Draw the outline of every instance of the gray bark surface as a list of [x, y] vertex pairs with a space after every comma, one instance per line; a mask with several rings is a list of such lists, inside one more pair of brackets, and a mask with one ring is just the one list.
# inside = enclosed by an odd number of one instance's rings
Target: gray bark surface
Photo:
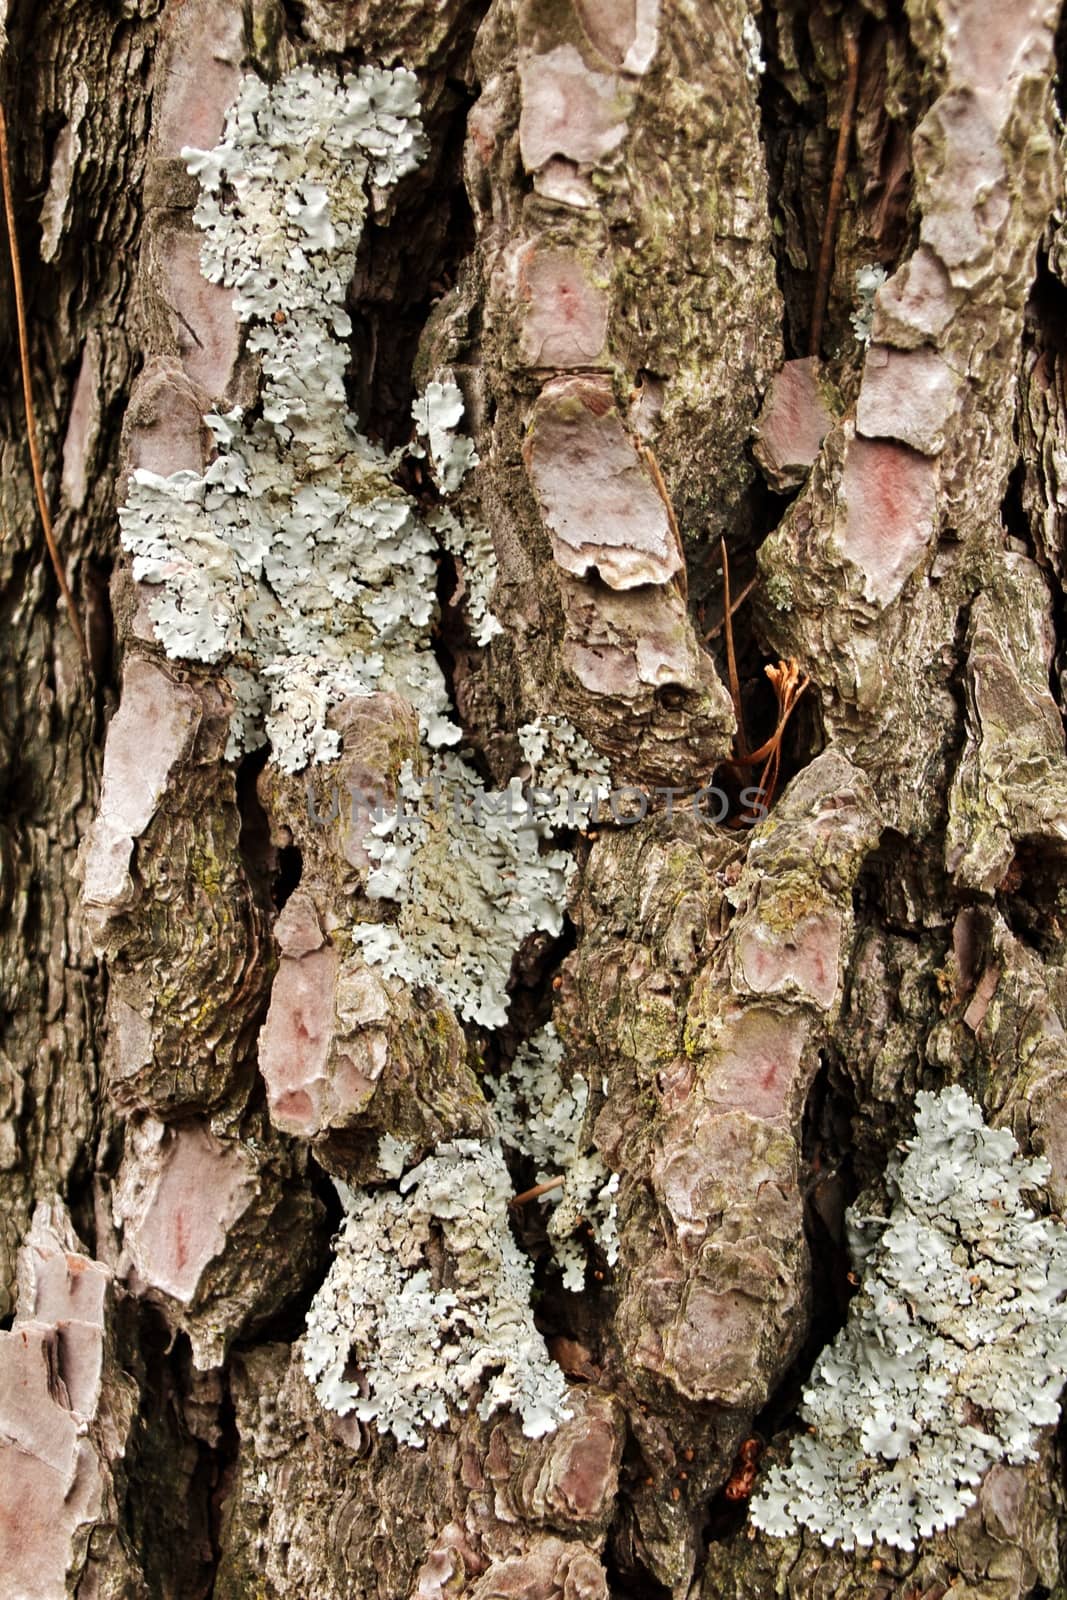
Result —
[[[1051, 1172], [1040, 1209], [1067, 1208], [1067, 783], [1062, 686], [1067, 548], [1067, 237], [1062, 89], [1066, 28], [1055, 0], [861, 0], [629, 0], [114, 0], [8, 3], [0, 82], [9, 127], [46, 489], [92, 659], [84, 671], [43, 551], [25, 442], [13, 297], [0, 295], [9, 381], [0, 397], [0, 761], [7, 801], [0, 819], [0, 1569], [11, 1600], [308, 1600], [771, 1600], [1019, 1600], [1067, 1596], [1062, 1427], [1044, 1429], [1033, 1462], [992, 1467], [962, 1521], [905, 1552], [760, 1533], [728, 1487], [745, 1439], [759, 1439], [762, 1466], [788, 1459], [804, 1380], [845, 1319], [852, 1290], [844, 1210], [858, 1196], [884, 1198], [886, 1165], [913, 1127], [915, 1093], [959, 1082]], [[459, 383], [479, 461], [450, 506], [492, 534], [500, 635], [477, 646], [456, 565], [442, 559], [436, 646], [466, 746], [499, 786], [522, 767], [516, 730], [538, 716], [565, 715], [642, 810], [565, 835], [576, 869], [563, 935], [533, 934], [515, 955], [505, 1028], [466, 1023], [436, 990], [383, 981], [360, 959], [350, 929], [385, 916], [366, 892], [369, 858], [330, 797], [398, 773], [418, 752], [417, 706], [385, 692], [337, 706], [338, 760], [291, 774], [266, 751], [225, 759], [234, 695], [224, 670], [166, 656], [117, 531], [130, 471], [202, 470], [212, 451], [206, 412], [258, 403], [260, 371], [224, 291], [202, 279], [185, 146], [213, 147], [244, 71], [274, 81], [301, 62], [349, 71], [369, 62], [416, 72], [430, 155], [371, 212], [351, 290], [350, 403], [364, 431], [391, 447], [408, 439], [413, 395], [446, 374]], [[590, 1241], [584, 1293], [562, 1289], [540, 1207], [516, 1208], [512, 1233], [535, 1265], [537, 1328], [568, 1383], [569, 1420], [534, 1440], [510, 1412], [456, 1411], [417, 1448], [323, 1406], [305, 1375], [302, 1336], [341, 1215], [334, 1184], [383, 1191], [380, 1140], [403, 1139], [413, 1165], [447, 1142], [490, 1136], [494, 1080], [546, 1020], [591, 1091], [585, 1141], [618, 1177], [618, 1261]], [[715, 779], [742, 786], [722, 632], [721, 539], [735, 592], [754, 582], [733, 623], [752, 746], [775, 726], [765, 667], [793, 657], [811, 681], [784, 738], [781, 790], [760, 826], [710, 823], [688, 798]], [[821, 350], [806, 348], [842, 104], [848, 34], [860, 40], [858, 96]], [[284, 1093], [291, 1062], [315, 1062], [314, 1094]], [[886, 272], [866, 328], [856, 273]]]

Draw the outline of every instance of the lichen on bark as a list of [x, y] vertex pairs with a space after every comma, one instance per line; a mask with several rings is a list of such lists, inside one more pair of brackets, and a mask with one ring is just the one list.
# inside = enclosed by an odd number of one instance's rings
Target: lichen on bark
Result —
[[[847, 1316], [845, 1207], [860, 1191], [877, 1208], [918, 1093], [960, 1084], [1049, 1171], [1032, 1203], [1062, 1209], [1067, 1189], [1067, 923], [1062, 706], [1064, 194], [1052, 0], [990, 10], [973, 0], [831, 3], [350, 0], [133, 0], [101, 9], [48, 0], [37, 18], [9, 6], [5, 85], [48, 487], [95, 659], [92, 704], [40, 563], [18, 408], [0, 406], [0, 628], [9, 647], [0, 758], [15, 804], [0, 822], [5, 1011], [0, 1070], [0, 1245], [13, 1305], [15, 1254], [66, 1264], [23, 1272], [4, 1360], [33, 1344], [34, 1417], [5, 1418], [3, 1445], [31, 1464], [4, 1489], [5, 1530], [48, 1522], [5, 1566], [25, 1592], [396, 1599], [658, 1595], [1021, 1599], [1062, 1588], [1062, 1452], [1048, 1427], [1032, 1463], [992, 1465], [963, 1519], [912, 1550], [855, 1551], [756, 1529], [740, 1496], [755, 1436], [764, 1473], [790, 1456], [800, 1385]], [[264, 104], [280, 85], [356, 78], [367, 68], [417, 79], [426, 158], [395, 187], [358, 192], [365, 225], [331, 297], [332, 475], [354, 480], [355, 430], [392, 464], [374, 491], [419, 523], [421, 694], [402, 674], [331, 706], [308, 690], [300, 737], [331, 759], [303, 773], [276, 742], [235, 760], [258, 712], [216, 666], [162, 650], [115, 526], [131, 475], [223, 475], [274, 382], [223, 285], [204, 279], [185, 149], [213, 152], [241, 89]], [[449, 1316], [487, 1239], [509, 1240], [526, 1334], [562, 1403], [541, 1438], [498, 1399], [515, 1373], [484, 1339], [481, 1378], [437, 1406], [419, 1448], [387, 1432], [370, 1335], [350, 1343], [338, 1380], [366, 1414], [338, 1416], [308, 1381], [307, 1310], [332, 1280], [329, 1232], [344, 1220], [332, 1179], [354, 1198], [364, 1256], [382, 1218]], [[757, 827], [693, 803], [736, 737], [718, 623], [720, 535], [729, 543], [735, 596], [757, 579], [733, 622], [744, 711], [757, 738], [770, 728], [764, 661], [794, 655], [812, 682], [786, 735], [781, 793]], [[554, 787], [581, 770], [616, 784], [624, 803], [536, 821], [540, 832], [512, 850], [484, 805], [521, 779]], [[858, 95], [821, 348], [807, 350], [812, 294], [853, 31], [859, 42]], [[425, 727], [446, 715], [463, 750], [464, 819], [387, 820], [399, 793], [431, 783]], [[492, 1212], [437, 1216], [493, 1149]], [[62, 1443], [76, 1433], [73, 1493], [53, 1494]], [[102, 1289], [102, 1314], [67, 1314], [86, 1284]], [[529, 891], [535, 863], [545, 902], [495, 925]], [[303, 194], [309, 239], [325, 215]], [[750, 774], [718, 773], [731, 798]]]

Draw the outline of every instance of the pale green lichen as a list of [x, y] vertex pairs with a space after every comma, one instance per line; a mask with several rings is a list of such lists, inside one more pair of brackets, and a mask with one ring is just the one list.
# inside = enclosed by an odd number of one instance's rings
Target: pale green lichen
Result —
[[617, 1196], [620, 1175], [610, 1172], [599, 1155], [587, 1148], [584, 1137], [589, 1091], [585, 1078], [579, 1073], [563, 1077], [564, 1047], [552, 1022], [547, 1024], [519, 1047], [512, 1062], [496, 1081], [493, 1091], [493, 1108], [503, 1145], [529, 1158], [535, 1164], [537, 1185], [562, 1177], [563, 1183], [540, 1198], [550, 1209], [548, 1229], [566, 1289], [580, 1293], [585, 1283], [586, 1253], [574, 1234], [586, 1222], [610, 1266], [618, 1261]]
[[1021, 1463], [1034, 1458], [1039, 1430], [1056, 1424], [1067, 1365], [1067, 1231], [1058, 1220], [1037, 1218], [1026, 1202], [1025, 1192], [1045, 1184], [1050, 1168], [1044, 1159], [1023, 1160], [1010, 1130], [988, 1128], [977, 1105], [959, 1086], [917, 1096], [916, 1131], [902, 1163], [889, 1174], [895, 1201], [890, 1219], [849, 1213], [863, 1285], [850, 1307], [847, 1326], [816, 1363], [801, 1412], [812, 1431], [796, 1439], [788, 1467], [774, 1466], [751, 1510], [755, 1525], [783, 1537], [808, 1526], [826, 1543], [851, 1548], [882, 1542], [908, 1551], [922, 1538], [953, 1524], [975, 1500], [983, 1474], [995, 1462]]
[[442, 547], [456, 558], [461, 586], [455, 598], [463, 600], [475, 642], [484, 646], [503, 631], [502, 626], [491, 610], [491, 593], [496, 580], [497, 564], [491, 536], [486, 528], [461, 521], [446, 507], [441, 507], [426, 515], [426, 525], [435, 533]]
[[[120, 521], [137, 580], [155, 587], [148, 609], [168, 655], [223, 665], [236, 699], [228, 754], [232, 758], [269, 738], [274, 761], [286, 772], [337, 756], [339, 735], [326, 724], [330, 709], [344, 698], [389, 689], [412, 701], [431, 747], [459, 741], [429, 633], [436, 615], [437, 541], [394, 475], [405, 452], [386, 453], [361, 434], [344, 391], [351, 325], [345, 303], [368, 208], [367, 187], [388, 188], [417, 166], [425, 155], [416, 79], [410, 72], [366, 67], [342, 79], [303, 65], [272, 86], [246, 76], [216, 149], [184, 152], [203, 193], [193, 216], [204, 234], [201, 259], [205, 277], [233, 288], [234, 313], [249, 326], [246, 346], [261, 358], [260, 414], [247, 418], [238, 410], [208, 416], [217, 454], [204, 472], [134, 473]], [[454, 432], [464, 407], [456, 385], [432, 384], [414, 408], [427, 422], [445, 488], [452, 489], [475, 458], [472, 444]], [[476, 625], [483, 640], [494, 631], [487, 598], [495, 572], [487, 539], [449, 519], [449, 547], [462, 554], [477, 601]]]
[[[351, 324], [344, 304], [373, 187], [385, 189], [417, 166], [424, 152], [416, 80], [408, 71], [365, 67], [343, 79], [304, 65], [270, 85], [245, 77], [216, 149], [184, 153], [204, 192], [194, 217], [205, 235], [201, 263], [208, 279], [227, 285], [261, 367], [260, 403], [254, 414], [211, 414], [216, 456], [203, 473], [134, 474], [120, 522], [137, 581], [152, 586], [148, 609], [167, 654], [221, 665], [233, 690], [230, 758], [269, 739], [273, 763], [288, 773], [339, 754], [340, 740], [329, 714], [342, 700], [387, 690], [410, 703], [418, 715], [422, 746], [398, 776], [402, 806], [376, 817], [368, 841], [368, 897], [382, 903], [382, 922], [357, 922], [348, 933], [364, 960], [411, 983], [433, 985], [463, 1017], [493, 1028], [506, 1020], [511, 963], [522, 941], [533, 932], [559, 933], [574, 861], [545, 844], [554, 830], [580, 825], [607, 784], [607, 768], [567, 722], [552, 717], [519, 732], [536, 781], [569, 790], [538, 801], [516, 778], [501, 792], [486, 791], [471, 763], [438, 748], [461, 740], [430, 634], [435, 619], [438, 539], [454, 558], [474, 637], [485, 644], [500, 630], [488, 603], [496, 568], [489, 536], [443, 505], [426, 518], [394, 479], [404, 455], [425, 456], [443, 494], [453, 493], [478, 460], [472, 443], [456, 433], [464, 402], [450, 374], [431, 382], [412, 408], [420, 442], [388, 455], [361, 434], [344, 392]], [[530, 1312], [532, 1269], [508, 1229], [511, 1183], [499, 1143], [447, 1143], [405, 1176], [409, 1147], [387, 1133], [377, 1151], [382, 1174], [399, 1179], [399, 1190], [357, 1194], [339, 1184], [346, 1212], [331, 1269], [309, 1312], [303, 1366], [322, 1403], [415, 1444], [480, 1391], [479, 1416], [512, 1407], [534, 1438], [568, 1416], [564, 1375], [549, 1359]], [[444, 803], [420, 807], [425, 783], [438, 784]]]
[[374, 821], [364, 846], [374, 865], [366, 885], [370, 898], [392, 901], [398, 906], [394, 921], [356, 925], [351, 934], [368, 961], [411, 984], [434, 984], [461, 1016], [495, 1029], [507, 1020], [509, 978], [515, 950], [535, 931], [559, 935], [575, 862], [569, 853], [544, 848], [544, 842], [556, 828], [581, 826], [608, 785], [606, 765], [564, 718], [545, 718], [519, 729], [519, 740], [540, 783], [526, 789], [516, 776], [505, 790], [487, 791], [471, 767], [451, 751], [437, 754], [421, 780], [406, 763], [398, 779], [398, 803]]
[[436, 479], [445, 493], [452, 493], [459, 488], [467, 472], [479, 460], [472, 440], [455, 432], [464, 412], [462, 393], [453, 380], [445, 382], [432, 381], [413, 404], [412, 413], [419, 436], [426, 439], [431, 466]]
[[751, 82], [757, 85], [766, 71], [766, 64], [763, 54], [763, 42], [759, 26], [754, 16], [750, 13], [746, 13], [742, 25], [742, 42], [745, 60], [745, 68]]
[[855, 275], [855, 309], [849, 316], [857, 341], [864, 346], [870, 342], [872, 332], [875, 296], [887, 279], [887, 272], [879, 265], [873, 264], [857, 268]]
[[768, 602], [773, 605], [776, 610], [785, 612], [794, 609], [795, 598], [791, 580], [784, 574], [772, 571], [765, 580], [764, 589]]
[[532, 1267], [514, 1241], [507, 1221], [511, 1184], [499, 1145], [467, 1140], [444, 1145], [401, 1179], [398, 1192], [356, 1193], [338, 1184], [346, 1215], [336, 1242], [334, 1262], [309, 1311], [302, 1355], [305, 1373], [326, 1408], [370, 1422], [405, 1444], [422, 1445], [426, 1428], [447, 1425], [451, 1406], [462, 1413], [476, 1390], [482, 1391], [476, 1413], [485, 1421], [502, 1407], [517, 1410], [527, 1437], [539, 1438], [570, 1416], [564, 1374], [550, 1359], [531, 1315]]
[[[368, 207], [367, 184], [386, 187], [418, 165], [425, 151], [414, 75], [368, 67], [342, 79], [301, 66], [272, 86], [246, 77], [216, 149], [184, 153], [204, 190], [195, 217], [205, 234], [201, 263], [208, 278], [228, 285], [262, 365], [262, 413], [249, 421], [237, 411], [209, 416], [217, 454], [204, 473], [135, 474], [120, 520], [137, 579], [156, 587], [149, 609], [167, 653], [223, 665], [235, 699], [228, 756], [270, 740], [272, 759], [284, 772], [337, 756], [341, 740], [329, 712], [343, 699], [391, 690], [417, 711], [429, 774], [451, 791], [445, 808], [429, 816], [416, 810], [375, 826], [368, 894], [397, 903], [395, 921], [359, 924], [352, 934], [368, 961], [409, 982], [434, 984], [464, 1017], [495, 1028], [507, 1018], [507, 980], [514, 953], [531, 932], [560, 932], [571, 862], [541, 845], [551, 826], [578, 826], [589, 814], [583, 801], [549, 817], [523, 805], [517, 780], [498, 794], [485, 789], [473, 767], [456, 755], [434, 759], [432, 750], [461, 740], [430, 634], [436, 615], [437, 539], [455, 558], [473, 635], [484, 645], [501, 629], [489, 606], [496, 567], [490, 536], [443, 505], [425, 517], [392, 478], [405, 451], [387, 455], [361, 435], [344, 395], [350, 325], [345, 300]], [[472, 443], [457, 433], [464, 399], [450, 374], [430, 382], [411, 410], [442, 492], [452, 493], [478, 459]], [[552, 782], [582, 777], [591, 796], [608, 770], [570, 726], [548, 718], [552, 749], [541, 739]]]

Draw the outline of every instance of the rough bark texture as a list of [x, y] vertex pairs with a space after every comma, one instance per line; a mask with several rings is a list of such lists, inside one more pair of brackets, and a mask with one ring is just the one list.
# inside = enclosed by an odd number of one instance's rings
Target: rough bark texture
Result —
[[[1067, 767], [1062, 716], [1067, 562], [1067, 203], [1056, 72], [1065, 33], [1055, 0], [861, 0], [628, 0], [108, 0], [11, 1], [2, 63], [47, 489], [93, 661], [86, 675], [43, 557], [16, 383], [0, 397], [0, 621], [7, 662], [0, 719], [0, 974], [0, 1569], [12, 1597], [321, 1600], [584, 1600], [620, 1596], [1019, 1600], [1067, 1593], [1062, 1436], [1047, 1428], [1033, 1463], [993, 1467], [964, 1520], [905, 1554], [886, 1546], [853, 1553], [758, 1532], [726, 1487], [746, 1437], [787, 1458], [803, 1379], [848, 1312], [847, 1204], [877, 1195], [919, 1089], [959, 1082], [1052, 1169], [1042, 1206], [1067, 1208]], [[372, 210], [351, 287], [350, 402], [363, 430], [391, 447], [408, 439], [413, 394], [446, 377], [459, 383], [479, 461], [450, 507], [492, 534], [500, 634], [476, 645], [461, 570], [442, 557], [436, 649], [471, 758], [500, 786], [521, 769], [517, 729], [563, 714], [609, 763], [630, 808], [558, 840], [576, 863], [563, 935], [534, 934], [515, 955], [506, 1028], [465, 1024], [443, 997], [369, 966], [351, 929], [386, 915], [367, 893], [370, 833], [331, 813], [331, 794], [400, 783], [402, 763], [419, 758], [418, 707], [384, 692], [337, 707], [338, 760], [292, 775], [266, 752], [225, 760], [234, 696], [224, 670], [165, 656], [116, 529], [130, 470], [200, 472], [212, 453], [206, 412], [258, 404], [260, 373], [227, 290], [202, 278], [185, 146], [212, 149], [245, 71], [273, 81], [298, 64], [407, 66], [417, 74], [430, 155]], [[517, 1208], [510, 1226], [535, 1265], [537, 1327], [568, 1382], [570, 1418], [535, 1440], [510, 1412], [456, 1411], [417, 1448], [323, 1406], [305, 1375], [304, 1319], [330, 1265], [337, 1192], [385, 1189], [384, 1136], [403, 1142], [409, 1168], [451, 1141], [489, 1138], [495, 1080], [547, 1019], [589, 1092], [584, 1141], [617, 1177], [618, 1259], [590, 1241], [584, 1293], [562, 1288], [539, 1207]], [[751, 748], [774, 727], [764, 664], [795, 656], [811, 683], [785, 738], [782, 792], [759, 826], [740, 825], [739, 768], [724, 768], [732, 826], [688, 803], [731, 755], [736, 728], [720, 646], [722, 537], [737, 590], [755, 579], [734, 626]], [[859, 38], [859, 87], [822, 349], [807, 350], [814, 281], [843, 101], [847, 34]], [[13, 299], [4, 293], [0, 337], [17, 372]], [[865, 306], [855, 276], [875, 265], [886, 280]]]

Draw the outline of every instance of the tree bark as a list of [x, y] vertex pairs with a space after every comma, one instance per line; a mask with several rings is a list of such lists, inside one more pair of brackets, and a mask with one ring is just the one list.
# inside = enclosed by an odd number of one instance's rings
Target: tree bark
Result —
[[[1067, 481], [1064, 21], [1054, 0], [985, 7], [976, 0], [628, 0], [344, 0], [47, 0], [37, 9], [8, 2], [2, 61], [45, 488], [92, 660], [84, 667], [43, 552], [27, 452], [12, 294], [0, 316], [10, 381], [0, 401], [0, 620], [8, 665], [2, 692], [0, 1155], [0, 1560], [11, 1596], [411, 1600], [638, 1596], [1016, 1600], [1065, 1594], [1062, 1430], [1044, 1428], [1033, 1461], [992, 1466], [962, 1520], [905, 1551], [760, 1532], [732, 1488], [752, 1437], [766, 1465], [788, 1459], [805, 1379], [846, 1318], [855, 1286], [844, 1215], [857, 1196], [878, 1203], [920, 1092], [960, 1083], [1050, 1171], [1040, 1207], [1057, 1216], [1067, 1204], [1067, 772], [1063, 720]], [[201, 474], [214, 457], [209, 412], [263, 413], [265, 367], [227, 288], [201, 274], [200, 187], [182, 151], [217, 146], [245, 73], [276, 85], [303, 63], [334, 77], [372, 64], [416, 74], [427, 150], [414, 172], [374, 190], [349, 292], [347, 400], [363, 434], [391, 451], [409, 443], [413, 400], [433, 383], [457, 384], [478, 458], [447, 510], [492, 536], [498, 634], [479, 644], [473, 557], [439, 552], [433, 644], [471, 771], [495, 791], [531, 774], [519, 729], [562, 716], [611, 768], [612, 807], [551, 840], [573, 863], [561, 933], [547, 919], [514, 950], [503, 1024], [473, 1020], [446, 987], [382, 976], [352, 931], [390, 918], [368, 886], [372, 838], [334, 813], [336, 794], [383, 785], [394, 799], [420, 749], [418, 697], [388, 688], [331, 707], [338, 757], [293, 773], [271, 747], [227, 756], [240, 706], [232, 667], [168, 654], [118, 528], [133, 472]], [[325, 1405], [307, 1376], [307, 1326], [334, 1260], [343, 1211], [445, 1148], [494, 1139], [500, 1083], [550, 1021], [567, 1083], [589, 1086], [581, 1149], [613, 1178], [615, 1249], [588, 1222], [581, 1293], [562, 1286], [545, 1194], [508, 1211], [535, 1286], [530, 1316], [566, 1383], [568, 1416], [534, 1439], [513, 1412], [452, 1408], [419, 1447]], [[766, 669], [792, 660], [809, 681], [781, 740], [780, 777], [762, 821], [747, 800], [778, 713]], [[430, 528], [442, 508], [426, 462], [393, 473]], [[453, 1286], [448, 1229], [433, 1223], [418, 1257], [437, 1286]], [[739, 701], [729, 691], [724, 583], [732, 587]], [[515, 1194], [538, 1184], [536, 1164], [508, 1149]], [[826, 223], [838, 145], [845, 164], [840, 214]], [[820, 335], [818, 261], [833, 261]]]

